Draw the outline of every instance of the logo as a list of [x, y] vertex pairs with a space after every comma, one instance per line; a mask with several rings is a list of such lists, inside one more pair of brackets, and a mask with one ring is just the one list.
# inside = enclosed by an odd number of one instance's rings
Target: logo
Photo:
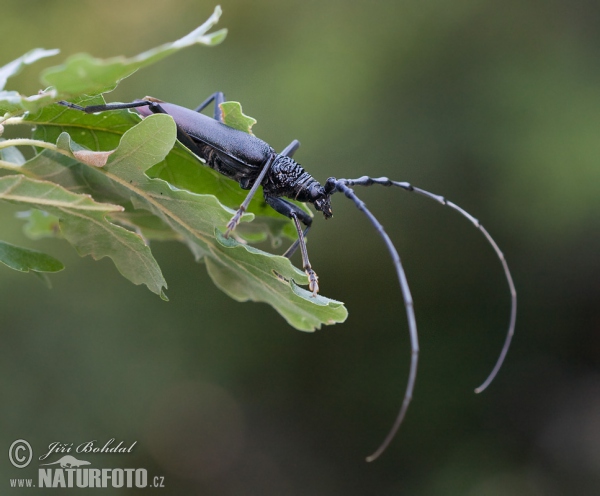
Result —
[[[77, 458], [71, 454], [63, 454], [72, 452], [76, 454], [84, 453], [86, 458], [93, 458], [94, 454], [130, 454], [138, 442], [128, 443], [120, 442], [116, 444], [114, 438], [102, 444], [94, 440], [78, 444], [57, 442], [50, 443], [38, 459], [37, 478], [10, 478], [10, 487], [29, 488], [131, 488], [164, 487], [164, 476], [149, 477], [147, 469], [143, 468], [93, 468], [94, 462]], [[8, 453], [11, 464], [19, 470], [29, 466], [33, 458], [33, 450], [30, 444], [24, 439], [18, 439], [11, 444]], [[38, 463], [58, 454], [63, 455], [55, 461], [44, 463]]]
[[86, 465], [90, 465], [90, 462], [81, 460], [78, 460], [74, 457], [70, 455], [65, 455], [55, 462], [46, 464], [40, 464], [43, 465], [49, 465], [60, 464], [60, 468], [77, 468]]

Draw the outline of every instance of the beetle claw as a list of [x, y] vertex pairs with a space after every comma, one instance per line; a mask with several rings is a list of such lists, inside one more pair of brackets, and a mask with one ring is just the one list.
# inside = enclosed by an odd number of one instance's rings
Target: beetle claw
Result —
[[224, 236], [226, 238], [228, 238], [231, 233], [236, 227], [238, 224], [242, 214], [243, 214], [243, 210], [239, 209], [236, 213], [228, 223], [226, 227], [226, 230]]
[[305, 270], [305, 271], [309, 279], [309, 290], [312, 291], [312, 297], [316, 297], [319, 291], [318, 278], [317, 274], [310, 268], [306, 269]]

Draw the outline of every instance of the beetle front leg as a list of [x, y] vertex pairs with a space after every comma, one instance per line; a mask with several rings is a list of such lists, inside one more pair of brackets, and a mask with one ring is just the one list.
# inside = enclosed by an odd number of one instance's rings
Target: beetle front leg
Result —
[[[295, 205], [281, 198], [267, 195], [265, 195], [265, 201], [275, 210], [279, 213], [293, 220], [295, 226], [298, 234], [298, 240], [288, 250], [284, 256], [291, 256], [291, 248], [299, 246], [301, 251], [303, 268], [309, 280], [309, 290], [313, 293], [312, 297], [316, 296], [319, 290], [318, 281], [318, 277], [311, 265], [308, 256], [305, 238], [305, 234], [312, 223], [312, 218], [304, 211]], [[308, 228], [303, 232], [300, 222], [304, 223]]]
[[242, 216], [246, 211], [253, 197], [260, 186], [263, 180], [275, 159], [276, 155], [273, 154], [268, 158], [259, 175], [255, 180], [253, 185], [244, 201], [240, 206], [235, 214], [229, 222], [224, 236], [228, 238], [230, 234], [235, 228], [239, 222]]

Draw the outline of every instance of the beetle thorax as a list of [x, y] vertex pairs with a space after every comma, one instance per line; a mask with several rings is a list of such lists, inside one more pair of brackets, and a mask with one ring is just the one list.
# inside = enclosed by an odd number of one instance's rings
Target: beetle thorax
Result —
[[267, 176], [263, 182], [263, 187], [267, 195], [282, 197], [282, 196], [303, 202], [313, 203], [318, 210], [323, 212], [326, 218], [331, 217], [331, 211], [329, 201], [329, 195], [326, 194], [323, 186], [301, 167], [302, 166], [289, 157], [278, 155], [271, 167]]
[[304, 199], [302, 198], [306, 193], [306, 189], [310, 187], [316, 180], [302, 168], [302, 166], [289, 157], [278, 155], [275, 159], [263, 183], [263, 187], [267, 193], [273, 196], [283, 196], [301, 201], [307, 201], [308, 198]]

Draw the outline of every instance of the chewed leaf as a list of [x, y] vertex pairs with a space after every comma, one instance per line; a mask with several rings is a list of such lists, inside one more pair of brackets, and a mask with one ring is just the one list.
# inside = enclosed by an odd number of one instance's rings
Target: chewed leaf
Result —
[[165, 44], [130, 58], [126, 58], [121, 56], [108, 59], [99, 59], [86, 54], [80, 54], [70, 57], [64, 65], [47, 69], [42, 76], [43, 83], [54, 87], [62, 99], [87, 94], [93, 95], [110, 91], [116, 87], [119, 81], [141, 68], [154, 63], [163, 58], [181, 49], [193, 44], [214, 45], [220, 43], [225, 37], [226, 33], [224, 29], [211, 33], [207, 33], [218, 21], [222, 10], [217, 6], [211, 16], [205, 23], [195, 30], [177, 41]]
[[58, 260], [51, 256], [41, 252], [17, 246], [1, 241], [0, 242], [0, 262], [13, 269], [24, 272], [34, 271], [35, 272], [57, 272], [64, 269], [64, 265]]
[[252, 134], [251, 128], [257, 121], [253, 118], [243, 114], [240, 102], [222, 102], [220, 106], [223, 116], [224, 123], [231, 127], [247, 133]]

